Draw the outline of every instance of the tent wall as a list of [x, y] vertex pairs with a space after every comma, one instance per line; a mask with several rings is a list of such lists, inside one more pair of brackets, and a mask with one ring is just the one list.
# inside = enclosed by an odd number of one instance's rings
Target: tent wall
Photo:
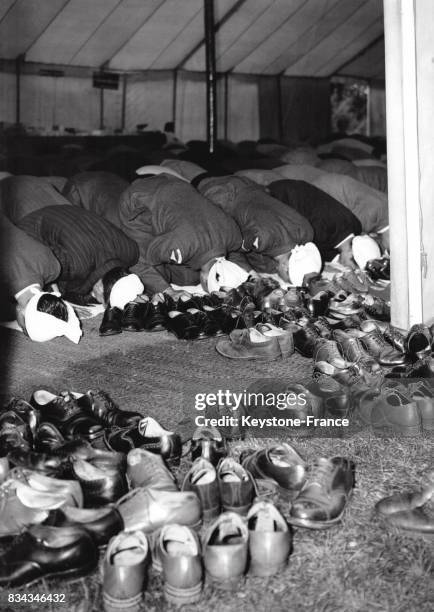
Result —
[[[281, 139], [287, 142], [304, 142], [319, 141], [327, 136], [330, 128], [330, 79], [303, 78], [293, 77], [280, 77], [280, 85], [277, 77], [271, 77], [261, 76], [259, 80], [259, 111], [261, 136]], [[281, 98], [281, 114], [276, 110], [279, 106], [279, 94]]]
[[369, 110], [368, 114], [369, 118], [369, 134], [372, 136], [386, 136], [386, 109], [385, 86], [384, 81], [371, 81], [369, 93]]

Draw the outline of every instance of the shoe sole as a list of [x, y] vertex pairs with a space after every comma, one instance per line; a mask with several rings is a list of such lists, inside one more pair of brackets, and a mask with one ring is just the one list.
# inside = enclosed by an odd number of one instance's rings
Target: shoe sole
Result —
[[241, 356], [227, 355], [222, 352], [218, 350], [216, 345], [216, 351], [223, 357], [236, 360], [251, 361], [268, 362], [277, 361], [281, 359], [285, 359], [291, 356], [294, 352], [290, 352], [271, 357], [255, 356]]
[[244, 585], [245, 581], [245, 576], [243, 575], [237, 577], [233, 577], [229, 579], [220, 579], [217, 577], [212, 575], [206, 570], [206, 583], [215, 587], [223, 590], [232, 592], [237, 591]]
[[308, 519], [303, 519], [289, 516], [288, 521], [290, 524], [296, 526], [314, 530], [323, 530], [333, 526], [340, 522], [345, 512], [346, 506], [342, 511], [336, 518], [325, 521], [315, 521]]
[[275, 575], [281, 572], [286, 568], [287, 564], [287, 560], [277, 564], [273, 565], [264, 565], [254, 560], [251, 560], [248, 574], [254, 576], [265, 577]]
[[166, 601], [173, 604], [177, 606], [181, 606], [194, 603], [200, 600], [201, 596], [202, 587], [202, 583], [200, 582], [196, 585], [192, 587], [186, 588], [178, 588], [171, 585], [165, 582], [163, 589], [163, 591]]

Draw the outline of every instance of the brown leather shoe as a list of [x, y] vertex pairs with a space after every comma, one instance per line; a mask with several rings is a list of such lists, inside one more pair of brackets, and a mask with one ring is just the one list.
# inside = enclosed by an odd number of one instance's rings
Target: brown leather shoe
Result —
[[285, 334], [270, 336], [265, 335], [254, 328], [249, 329], [235, 330], [230, 333], [228, 340], [221, 340], [217, 342], [216, 347], [217, 352], [223, 356], [233, 359], [265, 361], [270, 361], [287, 357], [293, 353], [293, 342], [291, 332], [285, 332]]
[[195, 493], [199, 499], [201, 504], [203, 520], [206, 521], [213, 519], [219, 514], [220, 506], [220, 498], [219, 483], [217, 479], [217, 472], [213, 465], [208, 461], [199, 457], [193, 462], [192, 466], [186, 475], [182, 487], [182, 491], [191, 491]]
[[176, 524], [171, 524], [162, 528], [158, 541], [158, 555], [161, 561], [164, 579], [163, 593], [167, 602], [180, 606], [194, 603], [200, 599], [202, 587], [202, 567], [200, 542], [196, 534], [188, 527]]
[[203, 556], [208, 580], [216, 585], [229, 590], [233, 590], [237, 588], [242, 580], [247, 567], [248, 545], [248, 531], [245, 519], [233, 512], [224, 512], [210, 526], [203, 539]]
[[103, 571], [103, 603], [105, 612], [118, 612], [122, 611], [133, 612], [138, 612], [142, 609], [144, 584], [146, 580], [149, 555], [149, 548], [146, 536], [139, 531], [121, 532], [109, 542], [104, 560]]
[[246, 514], [253, 500], [255, 493], [254, 483], [252, 477], [244, 467], [234, 459], [230, 457], [226, 457], [220, 461], [217, 470], [217, 474], [218, 484], [220, 492], [221, 504], [224, 511], [228, 511], [235, 512], [242, 515]]
[[310, 468], [304, 485], [291, 507], [289, 522], [294, 525], [314, 529], [325, 529], [339, 521], [343, 514], [354, 485], [354, 463], [342, 457], [335, 457], [331, 459], [323, 458], [318, 458]]
[[247, 521], [249, 532], [250, 574], [260, 576], [270, 576], [276, 574], [284, 568], [287, 562], [291, 547], [292, 537], [290, 530], [286, 521], [278, 510], [272, 503], [265, 501], [261, 501], [254, 504], [249, 511], [247, 515]]

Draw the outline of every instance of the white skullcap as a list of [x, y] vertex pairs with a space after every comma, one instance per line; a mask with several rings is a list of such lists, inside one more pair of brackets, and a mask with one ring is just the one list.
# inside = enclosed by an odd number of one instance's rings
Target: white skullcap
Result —
[[136, 170], [136, 174], [141, 175], [151, 175], [168, 174], [180, 179], [186, 182], [188, 182], [186, 178], [182, 176], [174, 170], [170, 168], [157, 165], [146, 165], [141, 167]]
[[355, 236], [352, 241], [352, 245], [353, 257], [360, 269], [364, 270], [367, 262], [373, 259], [377, 259], [381, 257], [381, 252], [378, 244], [374, 239], [367, 235], [362, 235], [360, 236]]
[[136, 297], [144, 292], [144, 285], [136, 274], [130, 274], [117, 280], [111, 289], [109, 301], [111, 307], [116, 307], [123, 310], [126, 304], [134, 300]]
[[288, 272], [291, 283], [295, 286], [301, 286], [305, 275], [313, 273], [317, 274], [321, 271], [322, 265], [322, 261], [320, 253], [318, 249], [314, 243], [309, 242], [303, 245], [297, 245], [292, 250], [288, 262]]
[[61, 336], [65, 336], [74, 343], [78, 343], [83, 333], [80, 324], [80, 322], [72, 307], [68, 302], [64, 302], [67, 308], [68, 320], [64, 321], [48, 313], [42, 312], [37, 309], [40, 297], [43, 295], [52, 295], [42, 291], [37, 293], [30, 299], [25, 308], [24, 313], [25, 326], [27, 333], [31, 340], [39, 342], [44, 342]]
[[208, 292], [218, 291], [221, 287], [236, 288], [248, 279], [249, 274], [243, 268], [227, 260], [223, 257], [219, 257], [211, 267], [209, 272], [207, 284]]

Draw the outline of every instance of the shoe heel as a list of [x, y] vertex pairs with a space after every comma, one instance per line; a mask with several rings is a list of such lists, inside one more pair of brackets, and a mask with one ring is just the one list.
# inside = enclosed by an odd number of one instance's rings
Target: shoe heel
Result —
[[233, 592], [238, 590], [244, 585], [245, 581], [245, 576], [236, 576], [226, 580], [220, 579], [212, 575], [208, 572], [206, 572], [206, 583], [220, 589]]
[[200, 600], [201, 596], [202, 587], [202, 583], [200, 582], [192, 587], [187, 588], [183, 588], [175, 587], [165, 582], [163, 588], [164, 596], [167, 602], [179, 606], [184, 606], [182, 605], [192, 604]]
[[398, 429], [388, 425], [383, 426], [372, 426], [374, 435], [378, 437], [383, 437], [385, 438], [398, 436], [407, 437], [415, 437], [421, 435], [422, 430], [420, 425]]
[[143, 608], [143, 593], [141, 592], [135, 596], [127, 599], [121, 599], [115, 598], [111, 596], [104, 592], [103, 595], [103, 604], [104, 612], [140, 612]]
[[284, 570], [287, 564], [286, 560], [282, 562], [272, 565], [264, 565], [258, 562], [259, 561], [252, 560], [250, 564], [249, 573], [250, 575], [255, 576], [265, 577], [274, 575]]

